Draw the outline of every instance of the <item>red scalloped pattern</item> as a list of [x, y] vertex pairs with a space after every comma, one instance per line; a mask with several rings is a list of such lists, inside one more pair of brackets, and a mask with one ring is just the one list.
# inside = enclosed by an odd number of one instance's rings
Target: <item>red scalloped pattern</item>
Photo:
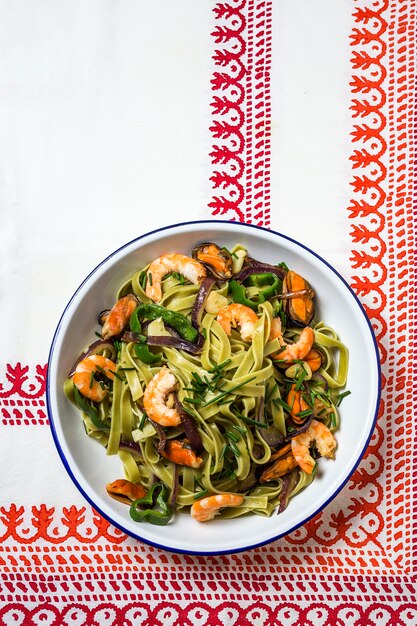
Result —
[[264, 626], [329, 626], [349, 624], [349, 626], [370, 626], [382, 624], [386, 626], [409, 626], [416, 623], [417, 613], [415, 605], [408, 603], [395, 608], [384, 603], [377, 603], [368, 608], [352, 603], [337, 604], [331, 607], [327, 604], [320, 602], [313, 602], [307, 607], [302, 607], [298, 604], [277, 602], [272, 607], [261, 601], [244, 606], [240, 603], [226, 601], [214, 607], [209, 603], [198, 601], [182, 606], [178, 603], [138, 601], [125, 603], [121, 605], [110, 602], [94, 606], [90, 603], [69, 603], [60, 610], [50, 602], [45, 602], [31, 609], [23, 604], [14, 602], [0, 610], [0, 626], [27, 626], [41, 623], [45, 626], [59, 626], [63, 624], [78, 626], [94, 625], [101, 626], [168, 626]]

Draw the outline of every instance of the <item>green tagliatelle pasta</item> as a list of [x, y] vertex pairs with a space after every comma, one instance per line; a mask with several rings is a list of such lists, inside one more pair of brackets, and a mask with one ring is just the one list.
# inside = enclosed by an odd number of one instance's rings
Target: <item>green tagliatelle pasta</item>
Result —
[[[248, 514], [271, 515], [275, 509], [284, 510], [289, 500], [314, 480], [318, 454], [313, 435], [306, 451], [314, 465], [309, 467], [296, 459], [294, 446], [299, 433], [312, 433], [311, 427], [318, 423], [328, 439], [333, 441], [339, 422], [339, 404], [349, 392], [339, 393], [346, 384], [348, 368], [348, 351], [335, 332], [323, 322], [300, 318], [312, 305], [314, 295], [307, 282], [305, 289], [291, 290], [290, 279], [300, 279], [284, 265], [268, 266], [251, 259], [243, 246], [237, 245], [230, 251], [218, 248], [218, 263], [228, 263], [229, 275], [219, 276], [218, 266], [203, 254], [201, 264], [207, 275], [214, 274], [205, 298], [201, 298], [201, 279], [194, 284], [182, 272], [182, 266], [162, 277], [162, 297], [157, 306], [175, 313], [180, 321], [196, 328], [195, 313], [198, 307], [198, 338], [191, 347], [157, 313], [146, 319], [146, 305], [155, 305], [146, 287], [156, 278], [150, 271], [153, 265], [144, 266], [123, 284], [115, 296], [117, 302], [133, 293], [141, 326], [140, 333], [129, 330], [129, 319], [94, 352], [113, 361], [114, 374], [105, 375], [101, 367], [94, 369], [79, 382], [81, 374], [72, 372], [65, 384], [65, 393], [80, 409], [87, 435], [95, 439], [105, 447], [107, 455], [119, 454], [126, 479], [151, 494], [154, 483], [161, 483], [170, 495], [170, 507], [186, 513], [201, 500], [217, 494], [241, 494], [239, 505], [219, 509], [219, 516], [226, 519]], [[175, 397], [168, 393], [163, 398], [164, 405], [173, 411], [177, 402], [191, 422], [202, 449], [196, 450], [186, 438], [184, 422], [163, 427], [147, 415], [144, 404], [146, 388], [163, 367], [175, 376]], [[243, 337], [243, 326], [233, 323], [230, 334], [218, 313], [231, 304], [252, 315], [251, 338]], [[168, 453], [173, 442], [185, 449], [188, 456], [197, 459], [195, 468], [181, 462]], [[287, 347], [302, 345], [308, 328], [313, 340], [302, 356], [288, 359]], [[150, 513], [148, 522], [163, 523], [167, 522]], [[156, 504], [142, 504], [137, 500], [139, 512]], [[93, 390], [99, 387], [102, 398], [93, 397]]]

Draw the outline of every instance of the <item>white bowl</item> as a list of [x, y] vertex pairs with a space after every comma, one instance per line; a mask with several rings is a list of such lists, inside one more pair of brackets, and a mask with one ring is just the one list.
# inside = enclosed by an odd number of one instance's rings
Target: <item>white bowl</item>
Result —
[[[75, 292], [64, 311], [55, 333], [50, 352], [47, 385], [47, 406], [54, 441], [66, 469], [80, 491], [95, 509], [122, 531], [149, 544], [175, 552], [217, 554], [241, 551], [267, 543], [292, 531], [323, 509], [338, 493], [356, 468], [369, 442], [375, 422], [380, 398], [380, 369], [377, 347], [369, 321], [356, 296], [339, 274], [322, 258], [301, 244], [279, 233], [244, 224], [220, 221], [204, 221], [174, 225], [140, 236], [113, 253], [94, 269]], [[319, 474], [309, 487], [292, 499], [284, 513], [267, 518], [255, 515], [229, 520], [216, 520], [203, 525], [195, 521], [188, 515], [178, 513], [172, 523], [164, 527], [136, 523], [129, 517], [129, 508], [106, 496], [105, 485], [123, 474], [118, 456], [107, 457], [104, 448], [86, 435], [77, 411], [64, 396], [63, 385], [70, 368], [81, 349], [94, 340], [97, 313], [109, 307], [114, 300], [117, 288], [139, 268], [163, 253], [174, 251], [189, 254], [197, 241], [210, 240], [230, 248], [237, 242], [244, 244], [254, 258], [271, 263], [283, 261], [307, 278], [316, 291], [320, 318], [333, 327], [349, 349], [350, 361], [347, 387], [351, 392], [341, 406], [341, 426], [337, 433], [338, 448], [335, 461], [321, 460]]]

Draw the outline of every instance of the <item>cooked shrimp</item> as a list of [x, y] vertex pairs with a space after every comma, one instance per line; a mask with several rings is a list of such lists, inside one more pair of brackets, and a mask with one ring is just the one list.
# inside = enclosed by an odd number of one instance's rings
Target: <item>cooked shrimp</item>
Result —
[[282, 331], [281, 319], [278, 317], [272, 319], [270, 332], [269, 341], [271, 341], [277, 337], [281, 346], [285, 345], [285, 342], [283, 338]]
[[102, 330], [102, 338], [107, 339], [116, 335], [120, 334], [128, 323], [132, 314], [138, 305], [138, 302], [136, 298], [133, 294], [126, 295], [128, 296], [123, 297], [117, 301], [109, 313], [105, 318], [104, 324]]
[[218, 494], [209, 496], [196, 501], [191, 508], [191, 515], [196, 521], [203, 522], [211, 520], [219, 513], [221, 508], [228, 507], [233, 507], [242, 505], [244, 500], [244, 496], [227, 493]]
[[116, 364], [106, 357], [99, 355], [91, 355], [78, 363], [73, 378], [73, 382], [81, 394], [90, 399], [96, 402], [101, 402], [107, 394], [108, 390], [102, 387], [98, 381], [94, 377], [95, 373], [106, 375], [104, 376], [113, 381], [116, 368]]
[[145, 497], [146, 491], [142, 485], [135, 484], [130, 481], [123, 479], [118, 479], [106, 485], [106, 490], [109, 496], [125, 504], [130, 504], [134, 501]]
[[254, 328], [255, 324], [259, 319], [256, 313], [250, 308], [244, 305], [236, 303], [232, 303], [220, 309], [216, 319], [222, 327], [227, 335], [231, 335], [231, 327], [239, 326], [241, 336], [244, 341], [252, 341], [254, 334]]
[[145, 390], [143, 400], [144, 408], [149, 418], [162, 426], [177, 426], [181, 421], [180, 415], [175, 408], [169, 408], [166, 404], [166, 397], [174, 388], [177, 382], [176, 378], [165, 365], [151, 380], [148, 384]]
[[293, 438], [291, 442], [292, 453], [299, 466], [308, 474], [312, 474], [316, 462], [311, 456], [309, 450], [311, 445], [315, 443], [321, 456], [328, 458], [334, 458], [334, 453], [336, 446], [336, 441], [330, 430], [321, 422], [312, 419], [311, 424], [307, 431], [300, 434]]
[[310, 327], [306, 327], [303, 329], [297, 342], [290, 344], [286, 344], [282, 336], [281, 323], [280, 318], [273, 318], [271, 326], [271, 330], [269, 340], [278, 338], [282, 348], [284, 349], [276, 352], [271, 355], [274, 359], [282, 361], [289, 364], [295, 360], [303, 360], [310, 351], [313, 345], [315, 337], [314, 330]]
[[203, 464], [203, 459], [197, 456], [195, 452], [193, 451], [189, 441], [185, 439], [184, 441], [174, 440], [168, 440], [165, 445], [165, 449], [160, 454], [175, 464], [182, 465], [197, 469]]
[[182, 275], [188, 280], [194, 284], [199, 284], [206, 276], [206, 270], [201, 263], [189, 257], [179, 253], [171, 253], [159, 257], [151, 263], [147, 271], [147, 278], [146, 293], [147, 297], [156, 302], [160, 301], [162, 297], [162, 293], [161, 282], [165, 275], [172, 272], [176, 272]]
[[272, 455], [270, 461], [276, 461], [264, 471], [260, 477], [259, 481], [262, 483], [268, 482], [276, 479], [290, 472], [298, 466], [297, 462], [294, 457], [291, 450], [291, 444], [289, 443]]

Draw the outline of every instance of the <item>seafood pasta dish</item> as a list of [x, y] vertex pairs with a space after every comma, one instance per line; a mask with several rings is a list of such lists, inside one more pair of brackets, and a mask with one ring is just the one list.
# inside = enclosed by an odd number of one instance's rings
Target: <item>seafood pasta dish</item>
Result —
[[64, 388], [67, 398], [78, 407], [87, 434], [105, 447], [104, 454], [120, 456], [124, 476], [114, 476], [114, 481], [103, 486], [103, 492], [129, 506], [130, 515], [134, 521], [162, 525], [175, 522], [175, 515], [189, 513], [196, 522], [210, 521], [216, 516], [225, 519], [250, 514], [267, 516], [284, 511], [291, 500], [318, 476], [321, 464], [335, 457], [340, 402], [351, 392], [345, 390], [348, 366], [348, 351], [333, 328], [316, 319], [316, 301], [323, 295], [314, 293], [314, 285], [279, 259], [273, 265], [254, 258], [240, 243], [229, 250], [210, 241], [197, 244], [188, 256], [172, 251], [152, 260], [121, 285], [109, 309], [98, 313], [98, 326], [91, 330], [92, 342], [80, 355], [68, 374]]

